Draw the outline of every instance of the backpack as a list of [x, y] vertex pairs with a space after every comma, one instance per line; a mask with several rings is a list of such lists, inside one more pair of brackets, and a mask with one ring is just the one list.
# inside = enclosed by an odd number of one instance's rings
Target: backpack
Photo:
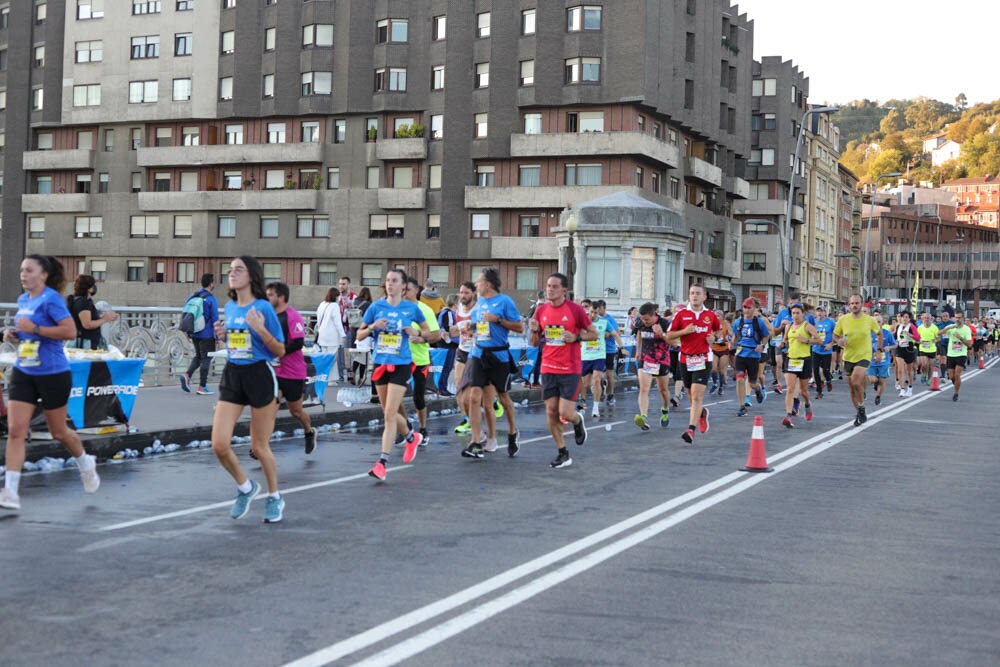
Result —
[[[762, 340], [766, 337], [766, 334], [760, 330], [759, 320], [757, 316], [752, 317], [752, 331], [754, 335], [754, 339], [756, 343], [760, 344]], [[742, 316], [737, 319], [738, 327], [734, 325], [734, 337], [736, 329], [741, 331], [745, 320]]]
[[204, 313], [204, 297], [199, 292], [190, 296], [182, 309], [178, 329], [182, 332], [190, 335], [201, 332], [205, 329], [206, 323]]

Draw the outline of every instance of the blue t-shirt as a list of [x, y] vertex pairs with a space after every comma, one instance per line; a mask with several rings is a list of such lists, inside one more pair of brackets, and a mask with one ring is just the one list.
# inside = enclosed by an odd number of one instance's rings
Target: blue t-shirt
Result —
[[279, 341], [284, 342], [285, 340], [280, 322], [273, 308], [267, 300], [258, 299], [241, 308], [236, 301], [229, 301], [224, 308], [228, 362], [238, 365], [247, 365], [261, 361], [272, 361], [275, 355], [265, 345], [259, 335], [247, 325], [246, 316], [251, 307], [263, 316], [267, 331]]
[[607, 321], [606, 331], [609, 335], [605, 339], [605, 354], [612, 354], [618, 351], [617, 341], [611, 332], [617, 332], [620, 330], [615, 318], [608, 314], [607, 314], [602, 317]]
[[[47, 375], [65, 372], [70, 369], [64, 350], [64, 341], [18, 331], [19, 343], [15, 368], [28, 375]], [[72, 317], [62, 297], [53, 288], [45, 287], [39, 295], [33, 298], [26, 292], [18, 297], [18, 309], [14, 321], [25, 317], [34, 324], [40, 326], [56, 326], [60, 321]]]
[[745, 319], [741, 316], [734, 321], [733, 326], [734, 334], [737, 340], [737, 357], [760, 359], [762, 354], [756, 351], [756, 347], [759, 343], [757, 336], [763, 341], [768, 335], [768, 328], [766, 320], [759, 316], [749, 319]]
[[[483, 347], [494, 348], [508, 346], [509, 331], [498, 323], [484, 321], [484, 317], [487, 313], [499, 316], [502, 320], [511, 321], [521, 321], [521, 316], [514, 302], [508, 295], [499, 294], [489, 298], [480, 297], [471, 313], [471, 319], [475, 344], [469, 356], [481, 359]], [[497, 358], [501, 361], [510, 361], [510, 351], [494, 351]]]
[[817, 331], [823, 338], [823, 343], [811, 346], [814, 354], [828, 355], [832, 355], [832, 348], [828, 349], [824, 345], [831, 343], [833, 338], [833, 331], [836, 325], [835, 321], [828, 317], [823, 320], [815, 322], [814, 326]]
[[412, 360], [409, 337], [403, 328], [417, 325], [425, 321], [425, 316], [415, 302], [403, 300], [396, 306], [391, 305], [386, 299], [380, 299], [372, 304], [365, 312], [363, 318], [365, 323], [370, 326], [376, 321], [383, 318], [387, 320], [385, 330], [373, 332], [373, 360], [376, 364], [399, 365], [410, 365]]
[[[883, 339], [883, 347], [885, 350], [898, 344], [890, 330], [882, 329]], [[870, 365], [880, 367], [889, 365], [890, 361], [890, 356], [888, 352], [884, 352], [882, 356], [882, 360], [879, 364], [875, 360], [874, 353]], [[877, 333], [871, 333], [873, 353], [878, 350]]]

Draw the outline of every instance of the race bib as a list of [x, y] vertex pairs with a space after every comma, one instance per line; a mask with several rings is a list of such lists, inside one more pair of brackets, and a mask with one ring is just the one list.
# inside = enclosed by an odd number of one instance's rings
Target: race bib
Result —
[[653, 375], [658, 374], [660, 369], [660, 363], [650, 362], [647, 361], [643, 363], [642, 371], [646, 373]]
[[779, 335], [780, 336], [775, 336], [773, 339], [773, 344], [775, 347], [779, 347], [782, 345], [783, 337]]
[[705, 370], [706, 368], [706, 355], [688, 355], [686, 358], [686, 369], [691, 372]]
[[603, 347], [603, 341], [595, 339], [596, 340], [585, 341], [584, 345], [586, 350], [591, 351], [600, 351]]
[[545, 331], [546, 345], [561, 346], [565, 345], [565, 328], [562, 326], [546, 326]]
[[41, 365], [39, 354], [39, 349], [40, 341], [34, 340], [29, 341], [27, 340], [22, 342], [18, 346], [18, 365], [21, 367], [36, 367]]
[[960, 352], [964, 350], [966, 346], [957, 338], [952, 337], [950, 341], [951, 348], [953, 351]]
[[481, 321], [476, 324], [476, 339], [482, 342], [486, 342], [491, 340], [490, 326], [488, 322], [484, 321]]
[[898, 347], [903, 348], [908, 348], [909, 346], [909, 341], [899, 341], [898, 343]]
[[398, 356], [401, 348], [402, 340], [402, 336], [399, 334], [383, 332], [379, 334], [375, 350], [375, 354], [383, 354], [393, 356]]
[[228, 357], [231, 359], [248, 359], [252, 358], [252, 348], [251, 335], [248, 330], [231, 330], [227, 332], [227, 345]]
[[804, 359], [789, 359], [787, 367], [787, 371], [790, 373], [799, 373], [803, 371], [804, 365]]

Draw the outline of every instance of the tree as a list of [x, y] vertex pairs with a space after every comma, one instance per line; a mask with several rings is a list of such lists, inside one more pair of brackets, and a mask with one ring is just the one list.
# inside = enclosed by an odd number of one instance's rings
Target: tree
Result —
[[973, 137], [962, 145], [959, 161], [967, 168], [969, 176], [975, 177], [990, 175], [997, 175], [1000, 171], [1000, 136], [984, 132]]
[[873, 180], [882, 174], [893, 172], [904, 172], [906, 165], [905, 158], [900, 150], [895, 149], [881, 150], [868, 164], [868, 174]]
[[959, 93], [955, 100], [957, 110], [964, 111], [967, 107], [967, 98], [963, 91], [963, 93]]
[[946, 123], [956, 118], [951, 106], [930, 98], [922, 97], [905, 109], [905, 116], [908, 126], [922, 136], [928, 136], [938, 131]]
[[906, 129], [906, 120], [902, 112], [895, 108], [889, 110], [887, 114], [882, 119], [880, 123], [880, 131], [886, 135]]
[[966, 167], [957, 159], [953, 159], [945, 162], [940, 166], [939, 173], [940, 179], [938, 185], [945, 182], [961, 178], [965, 178], [968, 174]]

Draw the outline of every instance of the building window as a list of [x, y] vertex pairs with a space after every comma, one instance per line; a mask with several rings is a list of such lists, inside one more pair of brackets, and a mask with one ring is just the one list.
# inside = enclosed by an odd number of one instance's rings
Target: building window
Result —
[[45, 55], [45, 46], [39, 46], [34, 48], [34, 67], [44, 67]]
[[520, 61], [520, 66], [519, 85], [523, 87], [534, 86], [534, 77], [535, 61], [533, 60]]
[[104, 194], [109, 192], [109, 174], [105, 172], [99, 174], [99, 184], [98, 193]]
[[538, 215], [522, 215], [519, 219], [519, 237], [539, 237], [539, 229], [540, 219]]
[[195, 262], [176, 262], [176, 283], [194, 283], [195, 278], [194, 274], [195, 270]]
[[766, 253], [745, 253], [743, 255], [743, 271], [766, 271]]
[[190, 11], [194, 9], [194, 0], [177, 0], [176, 5], [176, 11]]
[[600, 82], [600, 75], [601, 59], [590, 57], [579, 57], [565, 60], [564, 70], [565, 75], [564, 78], [566, 83], [592, 82]]
[[362, 263], [361, 271], [362, 275], [361, 282], [362, 286], [367, 286], [371, 287], [380, 285], [383, 273], [381, 264], [373, 263]]
[[763, 81], [763, 96], [772, 96], [776, 95], [776, 78], [764, 78]]
[[279, 222], [277, 217], [260, 217], [260, 238], [278, 238], [279, 234]]
[[107, 278], [107, 260], [92, 260], [90, 263], [90, 275], [98, 282], [104, 282]]
[[75, 42], [75, 63], [82, 63], [99, 62], [103, 60], [103, 40], [94, 40], [90, 41]]
[[389, 91], [406, 92], [406, 76], [407, 72], [406, 68], [381, 68], [375, 71], [375, 92]]
[[224, 55], [227, 54], [233, 54], [235, 49], [235, 31], [225, 31], [221, 33], [221, 40], [220, 53]]
[[192, 90], [190, 78], [173, 79], [173, 88], [172, 97], [173, 101], [189, 101], [191, 98], [191, 92]]
[[477, 14], [477, 37], [481, 38], [490, 36], [491, 18], [490, 12], [485, 12]]
[[[338, 267], [336, 263], [319, 263], [317, 266], [317, 285], [326, 286], [332, 286], [337, 284], [338, 278]], [[377, 285], [378, 281], [374, 284]]]
[[763, 116], [763, 130], [776, 130], [776, 114], [772, 113], [764, 113]]
[[475, 213], [471, 215], [471, 238], [489, 238], [490, 234], [490, 218], [489, 214]]
[[377, 22], [377, 43], [384, 43], [389, 42], [404, 43], [408, 41], [408, 21], [405, 19], [384, 19]]
[[52, 176], [37, 176], [35, 183], [35, 194], [52, 194]]
[[75, 178], [75, 192], [78, 194], [88, 194], [91, 192], [92, 176], [91, 174], [78, 174]]
[[519, 166], [519, 178], [518, 182], [519, 186], [536, 187], [540, 185], [540, 165], [532, 165], [528, 166]]
[[600, 297], [607, 293], [621, 293], [621, 252], [618, 247], [604, 246], [586, 246], [586, 270], [585, 294], [579, 296], [589, 296]]
[[602, 166], [599, 164], [594, 165], [578, 164], [567, 164], [565, 167], [565, 185], [601, 185], [602, 181]]
[[340, 168], [328, 168], [327, 177], [327, 189], [339, 189], [340, 185]]
[[174, 56], [183, 56], [192, 55], [193, 51], [192, 37], [192, 33], [179, 33], [175, 35], [175, 41]]
[[305, 143], [320, 143], [320, 130], [318, 121], [303, 121], [301, 124], [301, 141]]
[[445, 65], [439, 65], [432, 68], [432, 90], [440, 90], [444, 89], [445, 73]]
[[31, 105], [32, 110], [37, 111], [43, 110], [44, 106], [44, 93], [42, 88], [34, 88], [32, 91], [32, 101]]
[[369, 238], [375, 239], [384, 238], [404, 238], [404, 216], [400, 214], [384, 215], [386, 214], [374, 214], [370, 215]]
[[521, 35], [533, 35], [536, 31], [536, 9], [526, 9], [521, 12]]
[[595, 112], [578, 112], [578, 132], [604, 132], [604, 111], [597, 111]]
[[435, 165], [429, 165], [428, 172], [428, 188], [434, 190], [439, 190], [441, 187], [441, 183], [442, 165], [437, 164]]
[[479, 88], [486, 88], [489, 84], [489, 62], [477, 63], [475, 66], [475, 80], [474, 87]]
[[79, 216], [75, 218], [75, 238], [103, 238], [103, 219], [99, 216]]
[[269, 169], [265, 171], [265, 189], [270, 190], [282, 189], [285, 184], [285, 176], [282, 169]]
[[0, 7], [0, 29], [5, 29], [9, 27], [10, 11], [9, 6]]
[[98, 106], [101, 104], [101, 84], [87, 84], [85, 85], [77, 85], [73, 87], [73, 107]]
[[135, 81], [129, 82], [129, 104], [144, 103], [152, 103], [158, 101], [158, 81], [153, 80], [151, 81]]
[[696, 58], [696, 44], [695, 33], [686, 32], [685, 47], [685, 60], [690, 63], [694, 63]]
[[332, 95], [332, 72], [303, 72], [301, 79], [301, 96], [324, 95]]
[[432, 39], [436, 41], [444, 40], [446, 37], [446, 17], [442, 15], [443, 16], [434, 16], [432, 23]]
[[523, 130], [525, 134], [540, 134], [542, 130], [542, 114], [538, 113], [529, 113], [524, 115]]
[[143, 177], [142, 172], [131, 172], [131, 193], [137, 193], [142, 191]]
[[40, 2], [35, 5], [35, 21], [36, 25], [40, 25], [44, 23], [47, 17], [47, 3], [43, 2]]
[[640, 188], [644, 187], [643, 186], [644, 176], [644, 171], [642, 167], [637, 167], [635, 171], [635, 185]]
[[146, 216], [132, 215], [130, 222], [130, 238], [158, 238], [159, 220], [159, 216]]
[[233, 216], [218, 216], [218, 238], [236, 238], [236, 218]]
[[77, 11], [76, 18], [79, 20], [84, 20], [104, 18], [104, 0], [77, 0]]
[[190, 238], [192, 235], [192, 228], [193, 216], [189, 215], [174, 215], [174, 238]]
[[346, 119], [336, 119], [335, 122], [334, 134], [333, 143], [346, 143]]
[[413, 186], [413, 167], [400, 166], [392, 168], [392, 187], [395, 189], [411, 189]]
[[265, 284], [277, 281], [281, 281], [282, 277], [281, 268], [281, 263], [262, 262], [262, 266], [264, 275], [264, 280]]
[[427, 239], [440, 238], [440, 214], [428, 214], [427, 219]]
[[443, 114], [437, 114], [435, 115], [431, 115], [430, 120], [431, 120], [430, 127], [430, 138], [433, 140], [439, 140], [443, 138]]
[[488, 113], [480, 113], [474, 115], [474, 138], [486, 138], [488, 134]]
[[330, 234], [328, 217], [324, 216], [310, 216], [299, 216], [297, 220], [297, 238], [329, 238]]
[[265, 28], [264, 51], [272, 51], [275, 49], [276, 37], [276, 28]]
[[223, 77], [219, 79], [219, 99], [222, 101], [232, 100], [233, 96], [233, 77]]
[[775, 149], [771, 148], [761, 149], [761, 162], [760, 162], [762, 166], [773, 166], [775, 163]]
[[684, 85], [684, 109], [694, 109], [695, 85], [694, 80], [685, 80]]
[[274, 74], [263, 74], [262, 89], [262, 97], [265, 99], [273, 98], [274, 94]]
[[599, 6], [585, 6], [572, 7], [567, 9], [567, 30], [571, 32], [586, 30], [601, 30], [601, 14], [602, 8]]
[[267, 123], [267, 143], [271, 144], [284, 143], [286, 142], [286, 124], [282, 122], [280, 123]]
[[238, 170], [227, 170], [223, 172], [223, 189], [228, 190], [240, 190], [242, 187], [242, 172]]
[[34, 239], [41, 239], [45, 237], [45, 217], [30, 217], [28, 223], [28, 237]]
[[490, 187], [494, 185], [495, 170], [495, 166], [478, 166], [476, 172], [476, 185], [483, 187]]
[[161, 4], [160, 0], [133, 0], [132, 5], [132, 15], [138, 15], [160, 13], [161, 9]]
[[169, 192], [171, 184], [170, 172], [158, 172], [154, 174], [154, 185], [153, 192]]
[[317, 169], [299, 169], [299, 176], [298, 189], [308, 189], [317, 188], [317, 184], [319, 183], [319, 174]]
[[145, 282], [146, 278], [145, 261], [141, 260], [127, 260], [127, 281], [132, 282]]
[[311, 24], [303, 27], [302, 47], [333, 47], [333, 24]]
[[198, 190], [199, 173], [195, 171], [182, 171], [180, 175], [180, 186], [179, 190], [182, 192], [193, 192]]
[[187, 126], [182, 128], [182, 145], [189, 146], [196, 146], [200, 144], [200, 129], [196, 126]]

